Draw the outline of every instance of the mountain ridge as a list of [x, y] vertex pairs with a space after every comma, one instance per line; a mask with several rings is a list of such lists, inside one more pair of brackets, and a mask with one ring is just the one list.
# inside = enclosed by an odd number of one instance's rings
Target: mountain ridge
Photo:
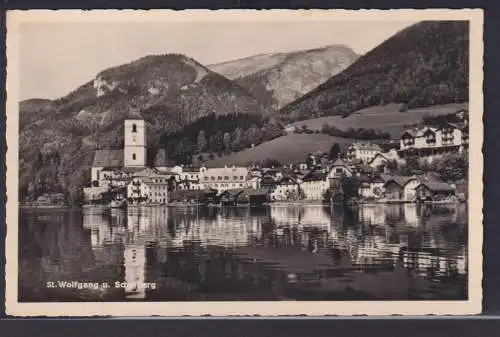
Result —
[[212, 115], [242, 114], [268, 115], [273, 113], [239, 85], [210, 70], [191, 58], [180, 54], [165, 54], [163, 55], [150, 55], [128, 63], [103, 70], [96, 75], [94, 79], [78, 87], [67, 95], [55, 100], [30, 99], [20, 102], [19, 169], [20, 181], [25, 185], [43, 183], [44, 177], [40, 176], [41, 171], [36, 162], [40, 154], [58, 153], [60, 163], [58, 177], [60, 185], [76, 194], [78, 186], [83, 186], [88, 183], [90, 167], [95, 148], [121, 148], [123, 144], [123, 121], [130, 117], [138, 117], [146, 120], [148, 132], [148, 142], [151, 147], [157, 145], [161, 135], [167, 132], [174, 132], [202, 117]]
[[245, 88], [264, 104], [276, 109], [304, 94], [335, 74], [343, 70], [355, 60], [358, 56], [353, 50], [346, 45], [329, 45], [310, 49], [288, 52], [260, 54], [225, 62], [209, 65], [209, 68], [236, 82]]
[[423, 21], [401, 30], [361, 57], [343, 71], [333, 76], [314, 89], [279, 110], [279, 114], [293, 120], [343, 114], [347, 115], [363, 108], [390, 103], [401, 103], [406, 105], [401, 109], [430, 106], [440, 104], [468, 102], [468, 23], [459, 21]]

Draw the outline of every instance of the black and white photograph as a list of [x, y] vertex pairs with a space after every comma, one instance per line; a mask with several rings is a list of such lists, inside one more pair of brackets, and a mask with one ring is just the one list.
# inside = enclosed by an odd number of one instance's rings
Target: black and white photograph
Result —
[[474, 314], [481, 312], [482, 247], [483, 41], [482, 12], [478, 10], [253, 11], [249, 10], [185, 11], [32, 11], [7, 12], [7, 186], [6, 305], [8, 314], [57, 316], [308, 315]]

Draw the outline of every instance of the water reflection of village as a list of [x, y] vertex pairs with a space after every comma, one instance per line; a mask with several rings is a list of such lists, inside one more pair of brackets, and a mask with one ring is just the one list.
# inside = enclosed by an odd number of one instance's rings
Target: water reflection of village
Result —
[[[97, 269], [105, 269], [120, 265], [124, 269], [115, 275], [115, 281], [126, 284], [125, 292], [128, 299], [144, 299], [150, 294], [155, 300], [174, 299], [184, 300], [198, 291], [197, 299], [220, 299], [226, 292], [229, 299], [251, 297], [247, 278], [259, 292], [260, 300], [276, 298], [262, 294], [267, 287], [272, 293], [295, 278], [294, 269], [286, 270], [287, 263], [280, 263], [280, 259], [293, 259], [293, 257], [276, 257], [277, 251], [301, 251], [298, 259], [321, 256], [332, 262], [340, 256], [347, 259], [355, 272], [385, 271], [401, 266], [413, 274], [440, 284], [451, 279], [465, 279], [467, 272], [467, 211], [465, 205], [442, 206], [421, 206], [414, 204], [400, 205], [365, 205], [348, 209], [318, 206], [273, 206], [269, 208], [187, 209], [170, 209], [162, 207], [147, 207], [124, 210], [100, 211], [96, 209], [85, 209], [83, 217], [84, 228], [90, 231], [92, 249]], [[312, 260], [310, 270], [302, 268], [299, 272], [316, 273], [319, 264]], [[144, 284], [155, 284], [156, 289], [152, 289]], [[277, 268], [268, 268], [273, 263], [277, 264]]]

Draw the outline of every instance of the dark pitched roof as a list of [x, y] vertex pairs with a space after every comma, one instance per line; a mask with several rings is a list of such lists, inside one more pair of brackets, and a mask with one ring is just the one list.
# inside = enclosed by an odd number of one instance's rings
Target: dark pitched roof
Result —
[[382, 150], [378, 144], [371, 143], [367, 142], [367, 143], [360, 142], [356, 142], [351, 145], [358, 147], [361, 150], [365, 150], [380, 151]]
[[95, 153], [93, 162], [92, 167], [103, 167], [112, 168], [123, 167], [123, 150], [111, 150], [105, 149], [107, 150], [96, 150]]
[[380, 177], [386, 184], [390, 181], [392, 181], [399, 185], [399, 186], [403, 187], [408, 181], [412, 179], [416, 179], [416, 177], [414, 176], [401, 176], [393, 175], [381, 174]]
[[389, 140], [390, 141], [383, 142], [379, 144], [383, 151], [386, 152], [390, 151], [392, 149], [397, 149], [400, 147], [400, 143], [399, 141]]
[[383, 183], [386, 181], [384, 180], [378, 175], [375, 176], [373, 176], [370, 180], [371, 183]]
[[419, 185], [420, 186], [424, 186], [428, 188], [430, 190], [434, 192], [449, 191], [454, 191], [455, 189], [454, 187], [448, 184], [443, 182], [429, 181], [428, 182], [424, 182]]
[[377, 153], [368, 163], [368, 165], [372, 163], [377, 157], [381, 157], [386, 160], [390, 160], [384, 155], [382, 154], [384, 153]]
[[343, 166], [347, 167], [348, 166], [344, 161], [339, 158], [333, 163], [332, 167], [333, 166]]
[[408, 129], [404, 131], [401, 135], [402, 138], [405, 134], [407, 134], [413, 137], [416, 137], [418, 133], [418, 129]]
[[257, 189], [245, 189], [243, 192], [249, 196], [256, 196], [267, 195], [269, 192], [269, 188], [261, 188]]
[[297, 184], [297, 181], [292, 177], [288, 176], [284, 176], [283, 178], [278, 181], [278, 184]]
[[309, 181], [320, 181], [325, 179], [326, 175], [325, 173], [318, 171], [312, 171], [307, 174], [307, 175], [303, 177], [302, 181], [306, 182]]
[[370, 173], [374, 170], [371, 166], [363, 164], [358, 166], [361, 173], [362, 172], [366, 173]]

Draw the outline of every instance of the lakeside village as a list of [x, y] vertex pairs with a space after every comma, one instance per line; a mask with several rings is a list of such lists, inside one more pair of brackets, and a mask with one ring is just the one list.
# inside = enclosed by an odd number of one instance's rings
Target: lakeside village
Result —
[[261, 167], [254, 165], [248, 167], [232, 166], [217, 167], [167, 166], [166, 155], [160, 149], [153, 166], [146, 166], [147, 141], [145, 120], [136, 119], [125, 121], [124, 149], [120, 150], [96, 150], [91, 170], [90, 186], [83, 188], [87, 204], [103, 204], [112, 207], [123, 207], [137, 205], [155, 205], [186, 206], [203, 205], [216, 207], [223, 206], [256, 206], [271, 203], [404, 203], [413, 202], [448, 203], [465, 202], [467, 198], [467, 181], [445, 181], [435, 172], [420, 172], [404, 175], [396, 173], [395, 167], [407, 165], [410, 158], [417, 158], [427, 164], [451, 155], [467, 155], [468, 145], [468, 121], [464, 117], [461, 123], [446, 123], [438, 127], [426, 126], [406, 130], [399, 139], [380, 144], [358, 141], [351, 144], [332, 161], [324, 154], [310, 154], [303, 163], [285, 165], [281, 167]]

